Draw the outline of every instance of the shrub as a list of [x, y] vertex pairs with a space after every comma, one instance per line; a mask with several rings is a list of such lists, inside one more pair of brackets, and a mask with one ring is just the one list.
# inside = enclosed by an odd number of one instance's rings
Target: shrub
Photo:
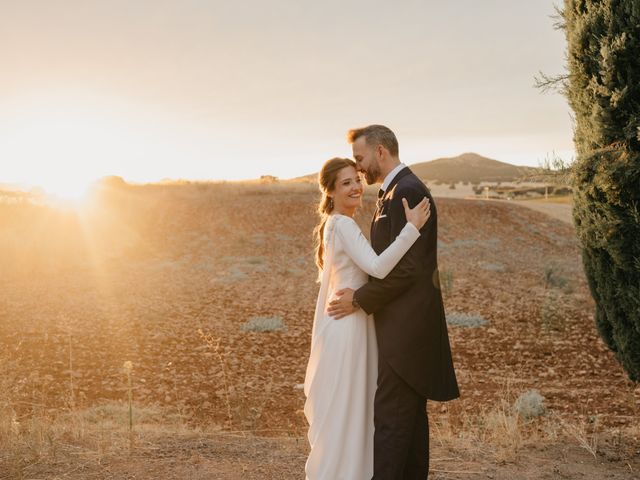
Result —
[[250, 319], [241, 327], [243, 331], [262, 332], [280, 331], [285, 330], [285, 326], [282, 318], [277, 316], [272, 317], [254, 317]]
[[564, 318], [563, 313], [561, 310], [558, 295], [553, 291], [549, 291], [545, 297], [541, 309], [540, 314], [543, 327], [548, 330], [559, 330], [564, 324]]
[[500, 263], [492, 263], [486, 262], [488, 263], [482, 263], [480, 266], [482, 269], [493, 272], [506, 272], [506, 268], [504, 264]]
[[486, 319], [480, 315], [452, 312], [446, 315], [446, 320], [447, 324], [452, 326], [471, 327], [477, 327], [482, 326], [488, 323]]
[[447, 295], [451, 293], [453, 285], [453, 273], [448, 270], [438, 270], [438, 274], [440, 287], [443, 294]]
[[545, 290], [550, 287], [563, 289], [567, 287], [568, 283], [568, 280], [559, 274], [557, 265], [549, 264], [545, 266], [543, 277], [544, 279]]
[[567, 42], [567, 59], [568, 73], [563, 89], [575, 114], [574, 138], [577, 155], [573, 168], [574, 200], [573, 216], [582, 250], [583, 263], [591, 292], [596, 304], [595, 318], [599, 333], [633, 381], [640, 381], [640, 236], [640, 140], [638, 136], [640, 117], [640, 13], [637, 0], [566, 0], [562, 14]]
[[545, 398], [540, 394], [538, 390], [534, 389], [523, 393], [516, 400], [514, 404], [514, 409], [523, 420], [529, 420], [544, 415], [547, 410], [544, 404]]

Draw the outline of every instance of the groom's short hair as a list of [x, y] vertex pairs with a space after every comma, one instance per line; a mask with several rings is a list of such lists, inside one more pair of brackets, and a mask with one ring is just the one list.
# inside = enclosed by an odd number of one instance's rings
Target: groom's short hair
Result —
[[364, 136], [367, 144], [371, 146], [375, 146], [379, 144], [385, 147], [393, 157], [398, 157], [399, 151], [398, 141], [392, 130], [385, 126], [373, 124], [365, 127], [348, 130], [347, 137], [348, 141], [352, 144], [360, 137]]

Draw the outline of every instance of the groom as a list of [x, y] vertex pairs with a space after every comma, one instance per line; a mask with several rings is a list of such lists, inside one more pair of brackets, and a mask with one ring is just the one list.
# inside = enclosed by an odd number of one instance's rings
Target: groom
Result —
[[426, 399], [442, 401], [458, 398], [459, 393], [451, 355], [437, 268], [437, 214], [433, 198], [424, 184], [410, 169], [400, 162], [397, 139], [390, 129], [379, 124], [348, 131], [348, 139], [351, 144], [358, 171], [363, 173], [368, 184], [382, 183], [378, 196], [377, 208], [371, 226], [371, 241], [373, 249], [379, 254], [387, 248], [399, 234], [406, 222], [401, 198], [406, 198], [412, 208], [426, 196], [430, 203], [431, 214], [418, 239], [388, 276], [381, 280], [373, 279], [356, 291], [345, 289], [337, 293], [339, 297], [329, 305], [329, 314], [338, 319], [360, 308], [374, 316], [379, 351], [377, 387], [374, 406], [374, 480], [426, 479], [428, 475], [429, 439]]

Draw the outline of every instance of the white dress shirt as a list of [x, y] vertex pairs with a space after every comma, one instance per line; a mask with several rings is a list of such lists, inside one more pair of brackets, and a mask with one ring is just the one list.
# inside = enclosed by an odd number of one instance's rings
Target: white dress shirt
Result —
[[406, 167], [406, 165], [402, 163], [398, 165], [391, 171], [387, 174], [380, 188], [381, 190], [386, 192], [386, 188], [387, 189], [389, 185], [395, 177], [402, 169]]

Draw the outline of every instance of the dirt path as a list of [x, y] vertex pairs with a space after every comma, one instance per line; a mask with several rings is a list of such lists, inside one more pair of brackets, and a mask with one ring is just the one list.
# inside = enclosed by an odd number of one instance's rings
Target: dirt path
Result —
[[525, 200], [512, 203], [523, 206], [546, 214], [552, 217], [573, 225], [572, 211], [573, 205], [570, 203], [556, 203], [549, 201], [536, 200], [532, 201]]
[[[512, 201], [493, 199], [488, 199], [479, 197], [467, 196], [457, 196], [449, 195], [444, 198], [456, 198], [473, 201], [492, 202], [501, 204], [516, 205], [528, 208], [545, 214], [553, 218], [560, 220], [573, 226], [572, 209], [572, 203], [561, 203], [550, 200], [537, 199], [535, 200], [522, 200]], [[435, 197], [437, 202], [438, 198], [439, 197]]]

